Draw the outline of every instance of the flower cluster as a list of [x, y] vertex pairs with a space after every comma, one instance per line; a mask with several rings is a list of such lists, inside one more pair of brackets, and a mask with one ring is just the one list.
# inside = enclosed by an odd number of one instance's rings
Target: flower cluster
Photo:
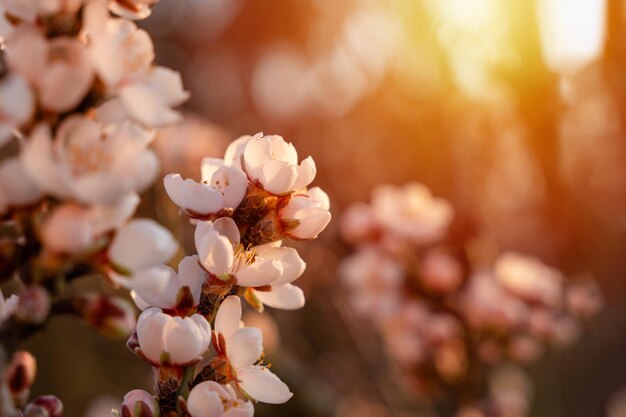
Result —
[[[158, 172], [158, 161], [150, 146], [157, 128], [177, 122], [181, 117], [173, 108], [188, 99], [179, 74], [155, 64], [152, 40], [134, 21], [148, 16], [156, 0], [0, 0], [0, 145], [4, 159], [0, 160], [0, 283], [12, 283], [17, 292], [7, 299], [0, 295], [0, 340], [9, 358], [17, 343], [44, 327], [52, 314], [71, 314], [82, 318], [107, 336], [127, 338], [136, 326], [135, 312], [130, 302], [120, 297], [98, 293], [83, 293], [70, 288], [75, 279], [96, 274], [107, 275], [116, 286], [131, 276], [170, 258], [178, 246], [170, 233], [151, 219], [131, 219], [139, 202], [139, 194], [153, 182]], [[26, 385], [11, 400], [2, 398], [3, 415], [62, 415], [62, 404], [54, 397], [39, 397], [27, 404], [28, 389], [34, 377], [34, 369], [19, 365], [15, 380]]]
[[319, 188], [306, 189], [317, 173], [311, 157], [299, 163], [295, 147], [278, 136], [258, 135], [239, 138], [228, 147], [224, 159], [206, 158], [202, 161], [202, 180], [184, 179], [178, 174], [168, 174], [163, 181], [168, 194], [195, 227], [196, 254], [184, 257], [175, 270], [164, 264], [172, 254], [164, 239], [155, 238], [127, 240], [123, 230], [117, 234], [109, 252], [118, 267], [111, 274], [114, 280], [130, 289], [133, 300], [142, 311], [128, 345], [137, 355], [154, 367], [157, 383], [156, 396], [143, 391], [132, 391], [124, 400], [122, 415], [136, 416], [179, 415], [195, 417], [253, 416], [253, 401], [276, 404], [286, 402], [292, 395], [287, 386], [264, 363], [262, 330], [242, 324], [242, 299], [261, 313], [265, 306], [283, 309], [296, 309], [305, 305], [303, 291], [292, 284], [305, 271], [305, 264], [295, 249], [283, 245], [283, 239], [307, 240], [316, 238], [330, 220], [328, 196]]
[[446, 201], [433, 197], [423, 185], [410, 184], [403, 187], [382, 186], [374, 190], [371, 204], [355, 203], [346, 210], [342, 220], [341, 229], [344, 239], [356, 246], [356, 252], [343, 260], [339, 267], [339, 274], [347, 290], [348, 301], [355, 314], [370, 321], [380, 333], [389, 357], [420, 395], [435, 398], [452, 387], [463, 393], [480, 391], [480, 387], [473, 386], [477, 377], [506, 362], [526, 363], [535, 359], [548, 347], [568, 345], [580, 335], [582, 323], [592, 317], [602, 306], [602, 299], [594, 282], [567, 282], [561, 273], [532, 257], [513, 252], [503, 253], [490, 263], [470, 262], [471, 257], [464, 247], [454, 243], [448, 230], [453, 219], [451, 206]]

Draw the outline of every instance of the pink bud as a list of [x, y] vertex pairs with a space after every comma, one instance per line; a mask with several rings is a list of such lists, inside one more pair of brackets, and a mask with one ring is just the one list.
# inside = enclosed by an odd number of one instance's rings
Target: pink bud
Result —
[[458, 289], [462, 282], [463, 277], [461, 266], [458, 261], [448, 254], [440, 250], [434, 250], [428, 252], [425, 256], [420, 267], [421, 282], [426, 290], [439, 294], [448, 294]]
[[36, 373], [36, 360], [28, 351], [19, 351], [14, 353], [6, 372], [6, 378], [9, 389], [14, 401], [18, 405], [23, 404], [28, 396], [31, 387], [34, 382]]
[[122, 413], [122, 417], [155, 417], [159, 415], [158, 403], [154, 397], [144, 390], [136, 389], [127, 393], [124, 398], [121, 408]]
[[94, 294], [89, 294], [84, 297], [81, 312], [85, 320], [91, 324], [103, 334], [108, 337], [119, 338], [124, 338], [129, 336], [134, 329], [136, 324], [136, 319], [135, 312], [131, 304], [127, 301], [118, 297], [106, 296]]
[[69, 254], [75, 254], [83, 252], [92, 244], [93, 238], [93, 232], [87, 210], [76, 204], [72, 203], [66, 203], [54, 210], [52, 214], [45, 221], [42, 228], [42, 237], [45, 247], [54, 252]]
[[24, 417], [61, 417], [63, 414], [63, 404], [56, 396], [48, 395], [36, 397], [30, 404], [29, 402], [24, 411]]
[[15, 314], [18, 319], [24, 322], [40, 324], [44, 322], [47, 318], [50, 311], [51, 305], [50, 297], [46, 289], [40, 286], [31, 286], [21, 291], [19, 295], [19, 300]]

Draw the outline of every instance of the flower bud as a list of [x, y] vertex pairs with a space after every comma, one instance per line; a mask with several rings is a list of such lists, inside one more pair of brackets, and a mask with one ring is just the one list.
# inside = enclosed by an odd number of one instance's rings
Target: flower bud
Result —
[[31, 387], [34, 382], [36, 373], [36, 360], [28, 351], [19, 351], [14, 353], [6, 371], [6, 379], [9, 390], [16, 405], [23, 405], [28, 397]]
[[63, 414], [63, 404], [56, 396], [48, 395], [36, 397], [30, 404], [29, 402], [24, 411], [24, 417], [61, 417]]
[[127, 393], [124, 398], [121, 408], [121, 417], [157, 417], [159, 414], [159, 410], [158, 403], [154, 396], [143, 390], [136, 389]]
[[18, 319], [23, 322], [39, 324], [44, 322], [47, 318], [50, 311], [51, 305], [50, 297], [46, 289], [40, 286], [31, 286], [20, 292], [17, 306], [15, 314]]
[[131, 304], [127, 301], [118, 297], [107, 296], [91, 294], [84, 297], [81, 301], [80, 311], [84, 319], [104, 335], [108, 337], [117, 338], [124, 338], [129, 336], [134, 329], [136, 324], [135, 312]]
[[141, 356], [152, 364], [167, 364], [180, 366], [195, 363], [207, 351], [211, 338], [211, 326], [203, 316], [195, 314], [189, 317], [173, 317], [163, 313], [161, 309], [154, 307], [142, 311], [137, 324], [137, 335]]
[[222, 385], [213, 381], [206, 381], [197, 385], [190, 391], [187, 403], [187, 408], [192, 417], [220, 417], [224, 415], [235, 415], [239, 417], [252, 417], [254, 413], [254, 409], [251, 402], [238, 399], [236, 393], [230, 385]]
[[45, 247], [54, 252], [68, 254], [77, 254], [87, 250], [92, 243], [93, 239], [93, 233], [89, 217], [87, 210], [76, 204], [72, 203], [68, 203], [60, 206], [47, 218], [42, 227], [42, 239]]
[[281, 219], [287, 226], [287, 235], [297, 239], [314, 239], [327, 226], [331, 219], [329, 198], [327, 194], [317, 186], [303, 193], [294, 195], [289, 202], [280, 212]]

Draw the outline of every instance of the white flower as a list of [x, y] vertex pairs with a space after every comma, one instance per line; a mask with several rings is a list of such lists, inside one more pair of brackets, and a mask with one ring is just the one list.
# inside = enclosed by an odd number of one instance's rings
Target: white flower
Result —
[[298, 156], [294, 146], [286, 142], [282, 137], [274, 135], [270, 136], [264, 136], [258, 134], [253, 137], [247, 136], [238, 139], [229, 145], [225, 155], [225, 163], [237, 166], [241, 166], [251, 179], [258, 180], [265, 190], [279, 195], [302, 189], [312, 182], [316, 174], [316, 167], [312, 158], [308, 157], [298, 165]]
[[26, 80], [21, 76], [17, 74], [9, 74], [0, 81], [0, 148], [12, 138], [14, 129], [19, 127], [29, 121], [34, 112], [35, 108], [34, 96]]
[[[177, 244], [169, 231], [151, 219], [133, 219], [118, 230], [108, 250], [109, 258], [116, 268], [132, 274], [137, 273], [144, 269], [153, 267], [166, 262], [173, 256], [177, 248]], [[128, 281], [114, 274], [114, 280], [127, 285]]]
[[9, 67], [29, 80], [37, 89], [39, 102], [46, 110], [61, 113], [75, 108], [82, 100], [92, 86], [94, 75], [87, 51], [83, 43], [76, 39], [62, 36], [47, 40], [42, 33], [33, 26], [21, 25], [10, 36], [7, 40], [6, 54]]
[[159, 0], [108, 0], [108, 6], [110, 11], [126, 19], [144, 19], [151, 15], [151, 7], [155, 5]]
[[251, 402], [238, 399], [234, 389], [229, 385], [222, 385], [213, 381], [205, 381], [195, 386], [190, 392], [187, 401], [187, 408], [192, 417], [252, 417], [254, 413], [254, 409]]
[[494, 266], [494, 273], [505, 288], [527, 301], [538, 302], [548, 305], [556, 306], [561, 304], [563, 296], [562, 279], [561, 273], [555, 269], [549, 267], [536, 258], [526, 256], [516, 253], [504, 253], [496, 262]]
[[385, 185], [377, 187], [373, 192], [372, 203], [374, 214], [379, 224], [398, 237], [405, 238], [420, 244], [433, 242], [443, 237], [453, 217], [452, 208], [447, 201], [433, 197], [430, 191], [423, 185], [416, 183], [411, 183], [401, 187], [397, 187]]
[[159, 127], [172, 124], [180, 120], [180, 115], [170, 108], [180, 105], [190, 96], [183, 88], [180, 74], [167, 68], [153, 66], [154, 54], [153, 44], [147, 32], [138, 28], [134, 23], [123, 19], [109, 19], [106, 10], [102, 10], [99, 3], [94, 2], [87, 7], [85, 12], [86, 30], [90, 40], [90, 52], [97, 73], [104, 82], [109, 92], [119, 96], [118, 100], [128, 114], [136, 120], [150, 127]]
[[4, 160], [0, 163], [0, 193], [5, 204], [9, 206], [23, 206], [32, 204], [38, 201], [42, 196], [41, 190], [28, 174], [24, 165], [19, 159], [12, 157]]
[[223, 165], [223, 161], [215, 158], [205, 158], [202, 163], [202, 179], [200, 183], [190, 179], [184, 179], [178, 174], [168, 174], [164, 179], [164, 186], [169, 196], [175, 204], [184, 209], [192, 216], [197, 215], [206, 215], [216, 213], [224, 209], [238, 207], [245, 195], [248, 183], [245, 173], [237, 167]]
[[397, 310], [401, 303], [401, 296], [404, 274], [402, 265], [379, 250], [373, 247], [365, 247], [354, 254], [344, 259], [339, 265], [338, 274], [342, 281], [350, 291], [348, 301], [357, 314], [366, 318], [371, 318], [378, 321], [383, 321]]
[[252, 287], [268, 285], [280, 277], [282, 273], [282, 266], [277, 257], [270, 257], [256, 256], [254, 249], [246, 250], [240, 242], [239, 231], [235, 222], [230, 218], [220, 218], [214, 222], [206, 221], [197, 223], [195, 234], [195, 241], [201, 265], [204, 269], [222, 279], [228, 280], [233, 275], [236, 279], [236, 284], [246, 287]]
[[0, 289], [0, 325], [14, 314], [18, 306], [19, 298], [17, 295], [11, 295], [9, 298], [5, 299], [3, 295]]
[[206, 272], [198, 265], [198, 257], [195, 255], [183, 258], [178, 265], [178, 273], [165, 265], [161, 265], [141, 270], [134, 275], [132, 282], [132, 290], [131, 294], [135, 302], [139, 308], [144, 309], [150, 306], [159, 307], [165, 309], [172, 309], [176, 307], [181, 290], [186, 286], [193, 299], [193, 305], [197, 305], [199, 301], [203, 285], [207, 277]]
[[69, 117], [61, 124], [53, 141], [50, 134], [50, 128], [44, 124], [40, 124], [34, 129], [21, 154], [21, 159], [29, 173], [42, 189], [60, 199], [74, 199], [87, 204], [115, 204], [132, 192], [140, 192], [150, 184], [158, 170], [158, 162], [153, 152], [146, 148], [152, 137], [151, 133], [129, 124], [103, 126], [95, 121], [77, 115]]
[[261, 331], [256, 328], [248, 328], [240, 326], [242, 314], [241, 302], [238, 296], [229, 296], [222, 303], [216, 315], [214, 332], [220, 345], [216, 348], [219, 354], [226, 358], [236, 379], [236, 386], [254, 400], [267, 403], [278, 404], [288, 401], [293, 395], [281, 380], [264, 366], [255, 364], [263, 352]]
[[298, 239], [311, 239], [316, 238], [321, 231], [327, 226], [331, 219], [330, 208], [330, 201], [327, 194], [317, 186], [306, 191], [300, 192], [292, 196], [291, 200], [280, 212], [281, 218], [287, 220], [297, 220], [297, 225], [292, 229], [287, 231], [288, 236]]
[[208, 349], [211, 338], [211, 326], [203, 316], [195, 314], [189, 317], [173, 317], [163, 313], [161, 309], [155, 307], [151, 307], [142, 312], [137, 323], [137, 336], [142, 355], [153, 364], [166, 363], [179, 366], [188, 365], [199, 360]]

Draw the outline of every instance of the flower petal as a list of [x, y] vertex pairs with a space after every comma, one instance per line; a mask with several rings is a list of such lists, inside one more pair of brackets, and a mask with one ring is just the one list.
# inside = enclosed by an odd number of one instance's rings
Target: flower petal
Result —
[[190, 179], [184, 179], [178, 174], [169, 174], [164, 177], [164, 185], [167, 193], [171, 200], [181, 208], [189, 209], [200, 214], [208, 214], [217, 212], [223, 208], [223, 197], [221, 193], [210, 186], [205, 184], [196, 182]]
[[207, 276], [206, 272], [199, 266], [198, 261], [199, 259], [197, 255], [189, 256], [182, 259], [178, 265], [178, 279], [181, 287], [186, 286], [189, 288], [193, 296], [195, 304], [199, 302], [202, 289], [202, 286], [206, 280]]
[[226, 340], [236, 331], [240, 328], [240, 324], [242, 313], [241, 301], [239, 297], [235, 296], [227, 296], [221, 304], [216, 315], [215, 324], [215, 331], [218, 333], [223, 335]]
[[254, 291], [254, 295], [264, 304], [271, 307], [279, 309], [290, 310], [298, 309], [304, 306], [305, 302], [305, 298], [301, 289], [291, 284], [285, 284], [284, 285], [274, 286], [273, 285], [271, 291]]
[[238, 370], [239, 386], [249, 395], [257, 401], [273, 404], [279, 404], [284, 403], [290, 399], [293, 395], [285, 383], [265, 367], [252, 365]]
[[251, 365], [259, 359], [263, 351], [262, 340], [262, 333], [260, 329], [253, 327], [245, 327], [235, 331], [226, 341], [228, 356], [232, 365], [236, 368], [242, 368]]

